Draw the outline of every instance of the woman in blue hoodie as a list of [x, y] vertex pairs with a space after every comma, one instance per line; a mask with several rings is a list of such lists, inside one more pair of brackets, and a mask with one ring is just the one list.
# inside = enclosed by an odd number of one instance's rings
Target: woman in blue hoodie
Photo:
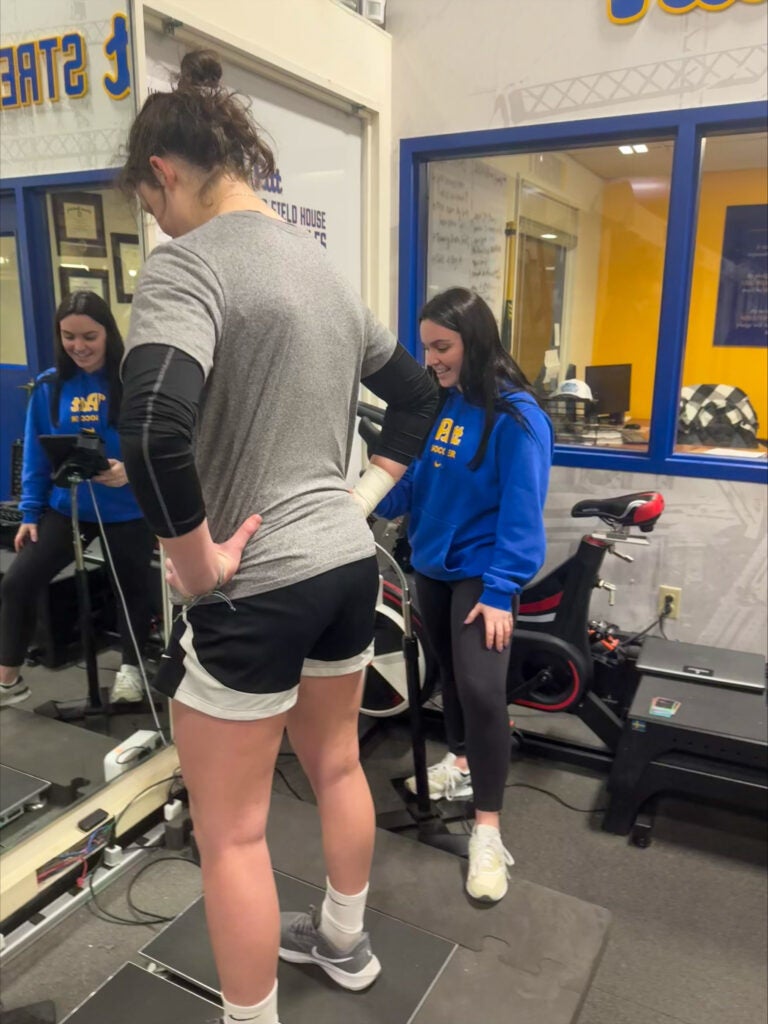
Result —
[[[428, 771], [430, 797], [454, 799], [474, 797], [476, 819], [470, 843], [467, 892], [476, 899], [496, 902], [507, 892], [508, 869], [514, 862], [501, 840], [499, 825], [510, 755], [510, 733], [506, 694], [509, 648], [520, 590], [541, 569], [545, 554], [544, 509], [554, 440], [550, 421], [539, 406], [522, 371], [501, 345], [497, 324], [489, 307], [475, 292], [454, 287], [430, 300], [420, 314], [420, 332], [426, 363], [442, 389], [443, 403], [420, 457], [375, 511], [386, 519], [409, 513], [409, 537], [421, 618], [440, 669], [449, 753]], [[414, 791], [414, 778], [405, 783]]]
[[[93, 490], [139, 648], [147, 641], [151, 617], [151, 588], [150, 563], [155, 541], [131, 492], [121, 457], [117, 428], [121, 396], [119, 372], [124, 343], [107, 302], [94, 293], [80, 290], [63, 299], [55, 315], [55, 365], [36, 379], [27, 411], [22, 474], [22, 523], [13, 542], [17, 555], [0, 584], [0, 707], [27, 699], [30, 692], [19, 674], [33, 632], [37, 597], [50, 580], [74, 560], [69, 487], [52, 486], [51, 465], [39, 440], [40, 435], [92, 432], [103, 438], [110, 469], [92, 478]], [[142, 701], [143, 689], [137, 658], [118, 596], [117, 602], [123, 661], [111, 690], [111, 701]], [[98, 521], [88, 482], [78, 486], [78, 508], [81, 532], [87, 544], [98, 535]]]

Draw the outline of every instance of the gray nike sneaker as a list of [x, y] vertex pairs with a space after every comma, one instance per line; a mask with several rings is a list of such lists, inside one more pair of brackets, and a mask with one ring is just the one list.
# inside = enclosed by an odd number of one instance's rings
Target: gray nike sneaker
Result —
[[357, 943], [346, 952], [337, 949], [319, 932], [320, 912], [319, 908], [312, 908], [312, 913], [281, 913], [281, 934], [279, 954], [282, 960], [294, 963], [312, 963], [320, 967], [338, 984], [345, 989], [359, 991], [371, 985], [381, 972], [381, 964], [372, 952], [369, 935], [364, 931]]

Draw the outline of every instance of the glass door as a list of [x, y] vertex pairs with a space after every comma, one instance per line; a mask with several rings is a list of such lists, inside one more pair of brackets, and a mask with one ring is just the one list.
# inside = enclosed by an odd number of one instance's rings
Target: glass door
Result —
[[0, 502], [18, 497], [20, 484], [20, 447], [18, 443], [23, 436], [24, 420], [30, 373], [28, 366], [27, 345], [22, 307], [19, 256], [16, 227], [16, 203], [14, 194], [0, 192]]

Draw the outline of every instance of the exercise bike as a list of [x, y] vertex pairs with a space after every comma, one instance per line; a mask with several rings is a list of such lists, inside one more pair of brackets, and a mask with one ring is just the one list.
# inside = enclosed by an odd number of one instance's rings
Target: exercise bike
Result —
[[611, 605], [615, 587], [599, 575], [607, 554], [632, 563], [633, 557], [620, 546], [641, 547], [650, 544], [646, 535], [652, 532], [664, 509], [664, 499], [658, 492], [646, 491], [605, 499], [578, 501], [570, 511], [573, 518], [597, 517], [608, 527], [607, 531], [593, 531], [582, 537], [576, 552], [552, 571], [523, 590], [513, 635], [508, 680], [508, 702], [543, 712], [567, 712], [578, 716], [601, 741], [606, 751], [564, 743], [553, 738], [522, 734], [529, 751], [556, 754], [564, 760], [592, 767], [609, 767], [617, 748], [627, 713], [640, 678], [634, 666], [642, 636], [663, 620], [663, 615], [640, 634], [626, 635], [618, 626], [589, 619], [592, 590], [607, 589]]

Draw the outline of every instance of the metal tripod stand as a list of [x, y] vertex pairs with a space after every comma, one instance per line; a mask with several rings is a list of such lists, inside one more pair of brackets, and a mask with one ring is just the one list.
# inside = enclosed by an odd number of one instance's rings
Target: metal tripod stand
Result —
[[450, 832], [430, 799], [426, 758], [426, 747], [419, 678], [418, 641], [413, 629], [411, 593], [407, 577], [391, 554], [377, 543], [377, 549], [395, 573], [402, 592], [401, 605], [403, 621], [403, 654], [406, 672], [406, 681], [409, 704], [409, 718], [416, 790], [415, 800], [403, 788], [397, 787], [400, 794], [407, 802], [402, 811], [387, 812], [377, 815], [377, 826], [396, 832], [416, 827], [418, 841], [428, 845], [465, 858], [468, 854], [468, 836]]

